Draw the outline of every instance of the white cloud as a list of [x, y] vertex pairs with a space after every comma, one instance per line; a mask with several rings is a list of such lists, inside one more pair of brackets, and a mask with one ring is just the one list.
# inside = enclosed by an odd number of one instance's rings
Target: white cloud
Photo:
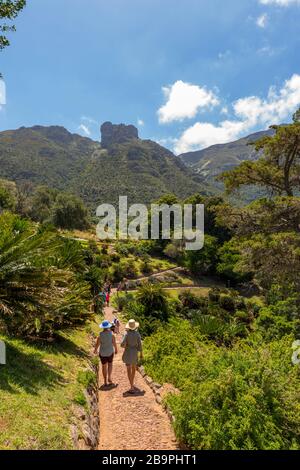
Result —
[[181, 121], [187, 118], [194, 118], [200, 109], [205, 109], [216, 106], [219, 102], [219, 101], [214, 92], [202, 87], [178, 80], [174, 84], [167, 87], [163, 87], [163, 91], [167, 101], [165, 105], [158, 110], [159, 122], [162, 123], [169, 123], [175, 121]]
[[81, 121], [84, 121], [90, 124], [99, 125], [98, 121], [95, 120], [95, 119], [88, 116], [84, 116], [86, 115], [82, 116], [81, 117]]
[[0, 110], [2, 109], [2, 105], [3, 107], [6, 103], [6, 88], [5, 83], [1, 78], [0, 81]]
[[225, 120], [218, 127], [210, 123], [202, 123], [198, 122], [184, 132], [176, 143], [174, 150], [177, 154], [208, 147], [215, 144], [219, 144], [232, 141], [243, 131], [243, 123], [236, 121], [237, 122]]
[[91, 132], [89, 128], [86, 125], [82, 124], [78, 127], [78, 130], [85, 134], [87, 136], [91, 136]]
[[291, 5], [296, 4], [300, 5], [300, 0], [260, 0], [260, 3], [265, 5], [269, 5], [273, 4], [285, 7]]
[[257, 26], [263, 29], [267, 26], [268, 19], [268, 15], [265, 13], [261, 15], [257, 18], [256, 22]]
[[300, 106], [300, 75], [294, 74], [291, 78], [284, 83], [280, 90], [277, 91], [275, 87], [270, 87], [267, 97], [263, 99], [257, 96], [251, 96], [240, 99], [232, 103], [232, 107], [235, 120], [228, 120], [222, 121], [217, 125], [205, 122], [198, 122], [184, 132], [176, 142], [174, 149], [176, 153], [181, 153], [202, 148], [219, 143], [227, 143], [240, 137], [247, 132], [254, 130], [258, 127], [265, 128], [272, 124], [279, 124], [283, 122], [292, 115], [295, 110]]
[[142, 127], [146, 124], [145, 123], [142, 119], [138, 119], [137, 123], [138, 125], [138, 126]]

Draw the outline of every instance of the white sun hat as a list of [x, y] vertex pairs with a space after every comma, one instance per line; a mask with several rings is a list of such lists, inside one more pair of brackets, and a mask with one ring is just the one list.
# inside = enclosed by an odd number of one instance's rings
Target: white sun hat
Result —
[[131, 330], [137, 330], [135, 329], [139, 328], [139, 323], [134, 320], [135, 319], [130, 319], [126, 325], [126, 327], [124, 328]]

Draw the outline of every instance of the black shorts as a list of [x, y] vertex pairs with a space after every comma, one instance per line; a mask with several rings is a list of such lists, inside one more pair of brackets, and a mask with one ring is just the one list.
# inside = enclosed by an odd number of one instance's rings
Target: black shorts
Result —
[[100, 359], [102, 364], [104, 365], [108, 363], [112, 363], [113, 362], [114, 354], [110, 355], [112, 356], [105, 357], [100, 355]]

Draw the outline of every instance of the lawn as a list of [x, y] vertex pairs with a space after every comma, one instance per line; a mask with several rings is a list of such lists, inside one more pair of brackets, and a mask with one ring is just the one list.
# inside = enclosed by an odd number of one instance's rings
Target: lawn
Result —
[[55, 343], [44, 345], [29, 343], [16, 339], [10, 339], [0, 336], [5, 341], [7, 348], [7, 365], [0, 367], [0, 450], [23, 449], [43, 450], [48, 449], [72, 449], [73, 445], [70, 433], [70, 427], [72, 420], [72, 405], [83, 396], [83, 388], [77, 380], [78, 372], [86, 366], [89, 360], [89, 351], [91, 344], [90, 334], [98, 330], [97, 324], [93, 323], [81, 329], [62, 335]]

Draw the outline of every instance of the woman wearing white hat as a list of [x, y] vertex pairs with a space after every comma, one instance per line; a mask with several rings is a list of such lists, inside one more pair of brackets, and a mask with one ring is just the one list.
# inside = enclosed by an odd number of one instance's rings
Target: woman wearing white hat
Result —
[[125, 348], [122, 358], [123, 362], [126, 364], [128, 377], [130, 383], [130, 387], [129, 393], [135, 393], [134, 380], [135, 378], [136, 368], [138, 361], [138, 355], [139, 351], [142, 359], [142, 344], [141, 337], [138, 331], [139, 323], [132, 319], [127, 322], [126, 328], [126, 332], [121, 343], [121, 347]]

